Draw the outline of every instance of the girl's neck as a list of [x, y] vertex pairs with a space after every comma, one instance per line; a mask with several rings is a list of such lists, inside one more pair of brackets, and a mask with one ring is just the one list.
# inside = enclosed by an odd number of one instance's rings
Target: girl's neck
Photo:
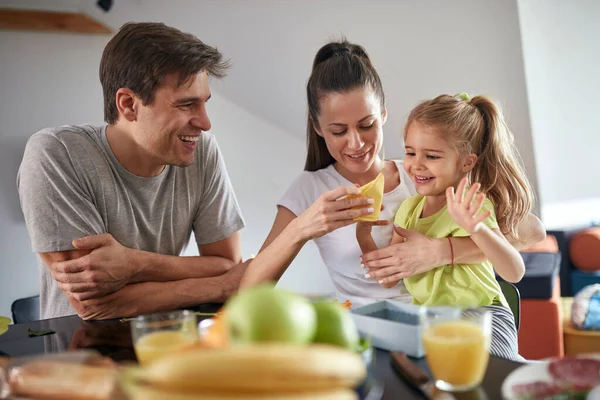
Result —
[[446, 197], [444, 192], [443, 194], [430, 196], [426, 196], [425, 204], [424, 204], [421, 215], [421, 218], [425, 218], [433, 215], [442, 209], [446, 204]]
[[[422, 213], [421, 218], [425, 218], [434, 214], [441, 210], [445, 206], [447, 201], [446, 194], [446, 189], [443, 192], [436, 195], [425, 196], [426, 198], [425, 204]], [[452, 185], [453, 186], [455, 193], [461, 179], [465, 176], [461, 176], [459, 180]]]

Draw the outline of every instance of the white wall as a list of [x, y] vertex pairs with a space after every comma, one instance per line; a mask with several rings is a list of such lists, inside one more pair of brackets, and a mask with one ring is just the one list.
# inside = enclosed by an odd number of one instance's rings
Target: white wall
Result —
[[[208, 110], [213, 125], [211, 132], [215, 134], [226, 161], [228, 170], [245, 218], [246, 227], [242, 233], [244, 259], [257, 253], [270, 230], [276, 213], [276, 203], [292, 181], [304, 167], [305, 142], [284, 131], [279, 127], [243, 109], [223, 96], [213, 91]], [[329, 276], [314, 243], [310, 241], [300, 253], [278, 283], [279, 286], [307, 294], [329, 294], [334, 292]]]
[[39, 280], [35, 257], [31, 250], [16, 189], [16, 174], [28, 136], [43, 127], [74, 123], [102, 121], [102, 94], [97, 75], [100, 54], [106, 38], [18, 32], [0, 32], [0, 227], [0, 315], [10, 316], [10, 304], [15, 299], [39, 293]]
[[[107, 38], [90, 36], [19, 32], [0, 32], [0, 194], [0, 315], [10, 316], [10, 304], [14, 299], [35, 294], [39, 291], [38, 272], [23, 219], [16, 190], [16, 174], [27, 138], [40, 128], [65, 124], [90, 123], [102, 123], [103, 115], [102, 93], [97, 74], [100, 57]], [[303, 166], [304, 142], [270, 123], [249, 113], [213, 90], [213, 97], [209, 105], [209, 114], [212, 120], [214, 133], [224, 154], [231, 177], [248, 226], [242, 233], [242, 243], [244, 258], [257, 253], [272, 224], [276, 209], [276, 201]], [[330, 282], [316, 249], [311, 245], [304, 251], [284, 276], [280, 285], [309, 293], [328, 293], [332, 291]], [[191, 245], [185, 254], [198, 254]]]
[[[419, 100], [445, 92], [454, 93], [463, 92], [491, 94], [503, 104], [530, 177], [535, 184], [535, 170], [518, 22], [516, 0], [406, 0], [397, 2], [385, 0], [324, 0], [320, 1], [286, 0], [157, 1], [151, 0], [117, 1], [109, 13], [99, 11], [92, 0], [0, 0], [0, 4], [21, 7], [84, 11], [115, 29], [128, 20], [162, 21], [193, 33], [208, 43], [219, 47], [234, 63], [227, 79], [214, 85], [215, 96], [210, 105], [213, 128], [225, 155], [248, 225], [243, 234], [244, 256], [255, 253], [270, 228], [275, 210], [274, 203], [292, 178], [302, 169], [304, 153], [305, 106], [304, 89], [314, 54], [321, 45], [342, 34], [366, 47], [382, 77], [387, 96], [389, 116], [385, 131], [386, 155], [397, 157], [402, 154], [401, 130], [406, 114]], [[106, 37], [17, 32], [0, 32], [0, 214], [1, 233], [0, 250], [0, 315], [5, 315], [12, 299], [37, 292], [37, 272], [15, 192], [15, 174], [26, 137], [41, 127], [70, 123], [102, 121], [102, 97], [97, 75], [98, 63]], [[311, 244], [285, 276], [281, 284], [303, 291], [330, 291], [330, 286], [317, 253]], [[7, 284], [12, 276], [19, 283]]]
[[593, 221], [600, 221], [600, 130], [598, 121], [600, 101], [600, 3], [596, 0], [518, 0], [532, 128], [543, 219], [548, 228], [587, 224]]

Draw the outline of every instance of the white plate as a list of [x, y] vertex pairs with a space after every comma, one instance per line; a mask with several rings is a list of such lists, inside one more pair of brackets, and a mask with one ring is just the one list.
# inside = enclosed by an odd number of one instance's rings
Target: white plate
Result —
[[[545, 360], [537, 361], [533, 361], [516, 369], [509, 374], [502, 384], [502, 397], [506, 400], [511, 400], [519, 397], [513, 392], [512, 388], [517, 384], [530, 383], [538, 381], [548, 382], [552, 382], [552, 378], [548, 371], [548, 364], [557, 358], [551, 358]], [[600, 354], [582, 354], [575, 356], [582, 358], [591, 358], [600, 359]]]

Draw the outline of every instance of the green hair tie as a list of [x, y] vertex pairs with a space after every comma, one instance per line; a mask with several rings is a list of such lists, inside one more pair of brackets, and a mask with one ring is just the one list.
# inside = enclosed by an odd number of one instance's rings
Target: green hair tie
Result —
[[466, 93], [464, 92], [459, 95], [460, 99], [468, 102], [469, 100], [470, 102], [470, 96]]

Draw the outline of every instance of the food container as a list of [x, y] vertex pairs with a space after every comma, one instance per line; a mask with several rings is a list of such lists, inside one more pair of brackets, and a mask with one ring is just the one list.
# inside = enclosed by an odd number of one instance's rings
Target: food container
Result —
[[371, 339], [372, 346], [389, 351], [400, 351], [405, 353], [410, 356], [419, 358], [425, 355], [421, 340], [421, 330], [419, 320], [419, 316], [421, 307], [414, 305], [391, 300], [384, 300], [356, 308], [351, 310], [353, 318], [361, 336]]

